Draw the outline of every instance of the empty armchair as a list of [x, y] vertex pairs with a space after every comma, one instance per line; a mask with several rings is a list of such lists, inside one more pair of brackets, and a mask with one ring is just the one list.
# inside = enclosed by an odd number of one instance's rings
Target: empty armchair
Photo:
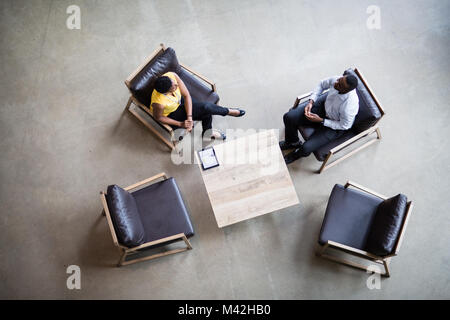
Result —
[[[165, 48], [162, 43], [159, 48], [152, 53], [125, 81], [125, 83], [131, 94], [125, 109], [131, 113], [159, 138], [172, 150], [176, 147], [176, 140], [174, 137], [174, 129], [170, 126], [156, 120], [153, 115], [150, 109], [151, 97], [154, 87], [155, 80], [160, 76], [169, 71], [177, 73], [184, 82], [192, 97], [197, 100], [217, 104], [219, 100], [215, 84], [203, 76], [195, 72], [191, 69], [180, 63], [179, 63], [174, 49], [170, 48]], [[166, 138], [144, 119], [144, 117], [131, 107], [132, 104], [138, 107], [148, 115], [164, 130], [171, 135], [170, 141]]]
[[[101, 192], [101, 199], [104, 209], [102, 213], [106, 216], [114, 244], [119, 248], [121, 255], [117, 266], [126, 265], [188, 250], [193, 248], [188, 239], [194, 235], [194, 230], [186, 207], [174, 178], [168, 178], [163, 172], [152, 177], [125, 188], [114, 185], [108, 186], [107, 193]], [[149, 249], [155, 248], [172, 243], [178, 241], [184, 241], [186, 247], [135, 259], [127, 259], [128, 256]], [[143, 188], [143, 186], [163, 177], [163, 181], [157, 182]], [[130, 191], [139, 188], [132, 192]]]
[[[358, 78], [358, 84], [356, 90], [359, 100], [359, 111], [356, 117], [352, 128], [339, 138], [328, 143], [314, 152], [316, 159], [322, 163], [318, 173], [320, 173], [324, 170], [329, 168], [368, 146], [377, 140], [382, 138], [377, 124], [384, 114], [382, 107], [359, 70], [355, 68], [346, 70], [343, 75], [351, 74]], [[339, 158], [330, 163], [330, 159], [339, 152], [348, 150], [349, 146], [376, 132], [376, 137], [369, 140], [360, 146], [353, 150], [348, 152]], [[313, 93], [307, 93], [296, 98], [293, 108], [297, 108], [299, 106], [304, 107], [308, 102], [308, 97]], [[311, 127], [305, 127], [301, 126], [298, 128], [304, 140], [308, 140], [313, 134], [315, 129]], [[328, 92], [324, 92], [318, 99], [326, 99]]]
[[324, 253], [330, 247], [370, 261], [383, 267], [385, 272], [381, 275], [390, 277], [389, 264], [392, 257], [397, 255], [401, 245], [412, 208], [412, 202], [407, 200], [406, 196], [401, 194], [388, 198], [352, 182], [347, 182], [345, 186], [336, 184], [331, 193], [319, 237], [319, 247], [318, 255], [329, 259], [338, 262], [362, 269], [368, 270], [368, 266], [363, 265], [335, 256]]

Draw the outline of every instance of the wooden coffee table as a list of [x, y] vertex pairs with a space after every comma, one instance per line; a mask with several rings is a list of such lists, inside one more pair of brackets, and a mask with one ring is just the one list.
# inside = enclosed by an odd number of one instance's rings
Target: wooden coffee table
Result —
[[274, 130], [267, 130], [229, 141], [213, 146], [220, 166], [203, 171], [196, 152], [197, 160], [218, 226], [220, 228], [294, 205], [300, 203], [286, 166]]

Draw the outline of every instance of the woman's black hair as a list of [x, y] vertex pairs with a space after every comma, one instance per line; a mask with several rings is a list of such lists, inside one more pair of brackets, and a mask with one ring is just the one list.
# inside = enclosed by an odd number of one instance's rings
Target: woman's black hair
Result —
[[172, 82], [170, 78], [166, 76], [161, 76], [157, 78], [154, 85], [155, 90], [159, 92], [159, 93], [163, 93], [163, 94], [168, 92], [172, 85]]

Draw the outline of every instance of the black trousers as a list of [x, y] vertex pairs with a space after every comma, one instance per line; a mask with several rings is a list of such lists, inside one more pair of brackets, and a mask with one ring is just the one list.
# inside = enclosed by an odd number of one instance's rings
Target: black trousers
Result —
[[[283, 119], [285, 127], [285, 141], [293, 143], [299, 141], [298, 130], [298, 126], [305, 126], [314, 127], [315, 131], [311, 137], [302, 145], [298, 151], [302, 157], [308, 156], [313, 152], [331, 141], [338, 138], [344, 134], [347, 130], [334, 130], [319, 123], [313, 122], [307, 119], [304, 114], [304, 110], [307, 104], [303, 103], [296, 108], [284, 114]], [[325, 97], [320, 97], [314, 104], [311, 110], [312, 113], [318, 114], [321, 118], [325, 118], [326, 114], [325, 109]]]
[[[200, 102], [192, 98], [192, 119], [196, 121], [202, 121], [202, 134], [208, 130], [212, 128], [212, 115], [219, 115], [224, 116], [228, 114], [229, 110], [228, 108], [225, 108], [212, 103], [206, 102]], [[187, 118], [183, 97], [180, 106], [174, 111], [167, 116], [178, 121], [185, 121]], [[172, 126], [175, 129], [179, 127]]]

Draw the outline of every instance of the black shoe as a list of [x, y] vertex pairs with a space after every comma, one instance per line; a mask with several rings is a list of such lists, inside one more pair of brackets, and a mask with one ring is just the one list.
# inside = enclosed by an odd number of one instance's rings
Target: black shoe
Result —
[[296, 149], [296, 150], [291, 152], [284, 156], [284, 159], [286, 164], [289, 164], [295, 161], [301, 157], [300, 153], [300, 149]]
[[300, 147], [303, 144], [299, 141], [293, 143], [287, 142], [283, 140], [284, 141], [280, 141], [279, 144], [281, 150], [296, 149]]
[[239, 112], [239, 115], [229, 115], [232, 116], [237, 117], [241, 117], [246, 114], [245, 110], [237, 108], [229, 108], [227, 109], [235, 110], [239, 110], [240, 114]]

